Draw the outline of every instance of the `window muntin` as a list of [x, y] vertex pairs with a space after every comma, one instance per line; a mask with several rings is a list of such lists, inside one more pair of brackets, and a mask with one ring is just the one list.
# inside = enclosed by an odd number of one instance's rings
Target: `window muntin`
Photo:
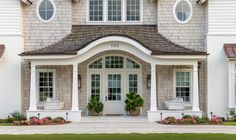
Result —
[[108, 0], [108, 21], [121, 21], [122, 19], [122, 9], [121, 11], [122, 7], [122, 1], [120, 0]]
[[100, 75], [99, 74], [92, 74], [91, 77], [91, 97], [95, 97], [99, 99], [100, 99], [100, 87], [101, 89], [100, 85], [101, 87], [101, 83], [100, 80], [101, 82]]
[[127, 58], [127, 68], [134, 68], [135, 69], [140, 68], [139, 64], [138, 64], [132, 60], [131, 60]]
[[89, 64], [89, 68], [97, 69], [101, 69], [103, 64], [102, 65], [102, 60], [104, 59], [101, 58], [95, 61], [90, 65]]
[[109, 74], [108, 77], [108, 100], [111, 101], [116, 101], [121, 100], [121, 75], [119, 74]]
[[39, 81], [39, 88], [38, 86], [39, 94], [39, 101], [42, 102], [46, 101], [48, 97], [49, 98], [55, 97], [54, 96], [54, 72], [51, 70], [47, 70], [43, 71], [40, 71], [38, 72], [39, 76], [38, 83]]
[[184, 101], [189, 102], [190, 102], [191, 86], [191, 72], [189, 71], [177, 71], [176, 74], [176, 82], [175, 80], [176, 84], [175, 91], [177, 99], [178, 98], [183, 98]]
[[187, 0], [180, 0], [176, 2], [174, 9], [174, 16], [177, 21], [181, 23], [186, 23], [191, 19], [192, 13], [192, 7], [191, 3]]
[[103, 0], [89, 0], [89, 20], [92, 21], [103, 21]]
[[119, 56], [108, 56], [108, 58], [107, 56], [105, 60], [106, 68], [123, 68], [124, 66], [124, 61], [123, 57]]
[[138, 95], [138, 75], [136, 74], [129, 74], [129, 93], [137, 93]]
[[140, 4], [140, 0], [127, 0], [126, 9], [126, 20], [129, 21], [140, 21], [140, 7], [141, 9]]
[[37, 10], [38, 16], [41, 21], [45, 22], [49, 22], [54, 18], [55, 14], [55, 6], [52, 0], [41, 0], [39, 3]]

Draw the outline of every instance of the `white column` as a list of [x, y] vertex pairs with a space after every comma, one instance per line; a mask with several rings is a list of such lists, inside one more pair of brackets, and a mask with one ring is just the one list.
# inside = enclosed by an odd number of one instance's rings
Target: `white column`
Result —
[[35, 111], [37, 110], [37, 106], [36, 91], [36, 66], [33, 64], [31, 64], [31, 74], [30, 89], [30, 105], [29, 110], [31, 111]]
[[73, 82], [72, 91], [72, 109], [70, 110], [75, 111], [79, 111], [78, 102], [78, 64], [73, 64], [73, 78], [72, 76], [73, 81], [71, 82]]
[[200, 111], [199, 104], [199, 89], [198, 85], [199, 87], [198, 78], [198, 63], [197, 63], [193, 65], [193, 105], [192, 110], [195, 111]]
[[234, 66], [232, 62], [228, 62], [228, 69], [229, 73], [228, 71], [229, 75], [229, 84], [228, 82], [229, 88], [228, 90], [229, 94], [228, 98], [229, 96], [229, 108], [235, 108], [235, 102], [234, 98], [235, 100], [234, 91], [234, 83], [235, 85], [234, 78]]
[[151, 64], [151, 90], [150, 103], [151, 101], [150, 106], [150, 111], [157, 111], [157, 90], [156, 85], [157, 81], [155, 80], [157, 80], [156, 75], [156, 64]]

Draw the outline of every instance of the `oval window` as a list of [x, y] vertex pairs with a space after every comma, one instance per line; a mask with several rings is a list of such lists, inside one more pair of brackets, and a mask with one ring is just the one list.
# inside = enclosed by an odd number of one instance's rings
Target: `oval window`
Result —
[[39, 1], [39, 2], [37, 10], [37, 14], [40, 20], [44, 22], [49, 22], [54, 18], [55, 14], [55, 5], [53, 1], [51, 0], [43, 0]]
[[191, 19], [192, 15], [192, 7], [191, 3], [187, 0], [179, 0], [175, 3], [174, 10], [174, 16], [176, 20], [180, 23], [186, 23]]

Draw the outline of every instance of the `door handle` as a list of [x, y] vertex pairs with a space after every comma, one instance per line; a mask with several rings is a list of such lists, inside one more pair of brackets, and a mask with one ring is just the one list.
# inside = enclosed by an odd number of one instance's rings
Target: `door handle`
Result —
[[108, 97], [106, 95], [105, 97], [105, 101], [107, 101]]

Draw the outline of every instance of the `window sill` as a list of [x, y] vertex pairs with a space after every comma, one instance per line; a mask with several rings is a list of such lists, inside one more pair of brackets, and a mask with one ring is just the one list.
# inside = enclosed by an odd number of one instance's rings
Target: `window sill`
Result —
[[142, 21], [134, 22], [102, 22], [104, 21], [98, 22], [89, 21], [85, 23], [87, 24], [85, 25], [141, 25], [144, 23]]

